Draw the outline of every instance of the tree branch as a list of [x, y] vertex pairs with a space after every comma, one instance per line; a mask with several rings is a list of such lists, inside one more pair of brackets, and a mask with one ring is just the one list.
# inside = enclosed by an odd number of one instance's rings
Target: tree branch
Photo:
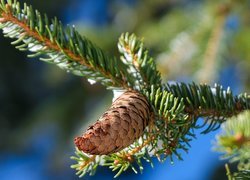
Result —
[[[65, 31], [63, 30], [61, 23], [56, 19], [52, 20], [52, 24], [50, 25], [46, 15], [44, 21], [38, 11], [33, 11], [32, 6], [25, 6], [22, 12], [19, 3], [15, 2], [16, 4], [8, 3], [10, 4], [1, 4], [0, 18], [0, 23], [2, 24], [2, 28], [7, 36], [18, 39], [17, 42], [24, 41], [24, 45], [28, 46], [26, 49], [36, 53], [34, 56], [48, 55], [53, 63], [61, 64], [64, 69], [68, 69], [74, 73], [74, 74], [86, 76], [97, 81], [101, 81], [104, 85], [108, 86], [121, 87], [125, 89], [130, 89], [130, 86], [133, 86], [133, 82], [131, 79], [129, 74], [122, 67], [126, 65], [114, 58], [111, 58], [105, 55], [100, 48], [94, 46], [91, 42], [79, 35], [74, 28], [69, 28]], [[23, 50], [23, 46], [18, 46], [21, 50]], [[32, 40], [28, 39], [32, 37]], [[50, 61], [47, 58], [46, 61]], [[109, 61], [109, 64], [106, 62]]]

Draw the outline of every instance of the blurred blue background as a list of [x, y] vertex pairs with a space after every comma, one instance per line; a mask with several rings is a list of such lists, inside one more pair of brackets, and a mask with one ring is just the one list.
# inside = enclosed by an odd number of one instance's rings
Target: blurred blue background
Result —
[[[10, 44], [10, 40], [1, 38], [0, 45], [1, 52], [0, 69], [0, 180], [7, 180], [79, 179], [69, 166], [75, 162], [69, 159], [74, 153], [73, 139], [76, 134], [80, 134], [89, 124], [101, 115], [111, 102], [112, 94], [98, 84], [90, 86], [86, 80], [67, 73], [55, 67], [33, 59], [26, 60], [26, 54], [17, 51]], [[146, 43], [152, 48], [151, 53], [154, 55], [165, 48], [155, 46], [150, 43], [151, 39], [136, 26], [147, 27], [148, 23], [154, 23], [163, 17], [171, 15], [171, 10], [182, 7], [188, 9], [194, 6], [200, 7], [204, 1], [169, 1], [172, 3], [165, 3], [161, 1], [155, 1], [162, 6], [150, 7], [154, 2], [150, 1], [140, 8], [141, 2], [129, 0], [62, 0], [64, 1], [28, 2], [34, 4], [35, 8], [48, 13], [51, 17], [56, 16], [60, 18], [64, 24], [76, 24], [77, 29], [107, 51], [109, 53], [117, 54], [116, 45], [117, 38], [121, 32], [129, 31], [136, 32], [140, 35], [145, 35]], [[176, 160], [172, 166], [168, 160], [162, 164], [155, 160], [153, 170], [146, 162], [143, 174], [134, 174], [131, 170], [125, 173], [117, 179], [146, 179], [151, 180], [155, 179], [162, 180], [168, 179], [181, 180], [195, 180], [226, 179], [224, 167], [224, 162], [219, 160], [219, 154], [212, 151], [212, 142], [219, 130], [206, 135], [200, 135], [201, 130], [196, 130], [197, 138], [193, 140], [188, 154], [182, 152], [184, 161]], [[224, 63], [222, 68], [218, 68], [216, 81], [225, 87], [230, 86], [235, 94], [243, 91], [239, 68], [227, 56], [229, 63]], [[225, 27], [229, 33], [233, 34], [238, 31], [240, 24], [239, 18], [236, 14], [228, 18]], [[111, 179], [115, 175], [106, 168], [99, 168], [95, 177], [85, 177], [82, 179]], [[195, 79], [191, 76], [177, 76], [174, 78], [187, 82], [191, 82]], [[137, 9], [137, 18], [133, 18]], [[149, 14], [144, 13], [151, 9]]]

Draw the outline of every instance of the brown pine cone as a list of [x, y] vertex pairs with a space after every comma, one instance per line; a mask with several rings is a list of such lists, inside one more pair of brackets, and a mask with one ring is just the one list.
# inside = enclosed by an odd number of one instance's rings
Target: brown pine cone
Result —
[[117, 152], [123, 149], [131, 144], [142, 135], [145, 128], [148, 125], [150, 117], [150, 107], [146, 99], [143, 95], [136, 91], [128, 91], [124, 93], [113, 102], [111, 106], [100, 118], [95, 124], [91, 125], [83, 135], [83, 136], [75, 138], [75, 144], [78, 148], [78, 149], [83, 151], [83, 152], [95, 155], [105, 155]]

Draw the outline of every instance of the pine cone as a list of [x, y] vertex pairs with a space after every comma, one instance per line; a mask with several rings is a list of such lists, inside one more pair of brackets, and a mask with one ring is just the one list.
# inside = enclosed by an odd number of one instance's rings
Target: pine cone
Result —
[[150, 107], [148, 103], [146, 98], [137, 91], [127, 91], [119, 97], [113, 102], [111, 106], [100, 118], [97, 122], [89, 127], [82, 137], [75, 137], [75, 144], [78, 148], [78, 149], [83, 151], [83, 152], [95, 155], [105, 155], [117, 152], [123, 149], [131, 144], [142, 135], [145, 128], [148, 125], [150, 117]]

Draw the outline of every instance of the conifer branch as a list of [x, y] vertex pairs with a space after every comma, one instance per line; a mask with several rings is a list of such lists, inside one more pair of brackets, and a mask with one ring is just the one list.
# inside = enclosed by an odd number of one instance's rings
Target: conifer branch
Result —
[[144, 46], [143, 42], [137, 38], [134, 34], [131, 35], [128, 33], [124, 34], [122, 34], [119, 40], [118, 47], [119, 50], [122, 55], [121, 60], [131, 68], [127, 70], [137, 79], [137, 86], [138, 86], [140, 90], [144, 89], [149, 89], [153, 85], [159, 87], [161, 87], [162, 82], [161, 81], [161, 76], [159, 71], [157, 70], [155, 62], [148, 54], [148, 51]]
[[[46, 15], [42, 15], [36, 10], [25, 4], [22, 9], [19, 2], [15, 0], [1, 0], [0, 7], [0, 27], [6, 37], [16, 39], [12, 44], [22, 51], [27, 51], [34, 52], [29, 57], [42, 56], [41, 60], [55, 64], [64, 69], [73, 73], [101, 83], [109, 88], [117, 89], [122, 88], [130, 91], [129, 95], [123, 98], [118, 102], [114, 102], [110, 109], [102, 116], [106, 123], [96, 123], [90, 127], [87, 136], [78, 138], [79, 147], [88, 147], [90, 151], [96, 153], [94, 157], [76, 149], [76, 156], [72, 158], [77, 162], [71, 167], [76, 169], [79, 175], [83, 176], [88, 173], [93, 176], [98, 166], [109, 166], [113, 171], [117, 171], [116, 177], [129, 168], [132, 168], [136, 173], [143, 170], [142, 160], [145, 160], [152, 164], [152, 158], [157, 157], [159, 161], [163, 161], [170, 156], [171, 162], [174, 156], [181, 160], [180, 150], [187, 152], [189, 147], [189, 142], [195, 136], [193, 130], [201, 127], [197, 125], [197, 120], [200, 116], [205, 118], [204, 125], [208, 125], [204, 133], [207, 133], [218, 128], [226, 119], [239, 114], [246, 110], [250, 110], [250, 97], [247, 93], [235, 96], [229, 88], [225, 90], [220, 86], [211, 87], [205, 84], [201, 85], [194, 84], [162, 84], [160, 75], [152, 58], [148, 56], [148, 50], [143, 47], [143, 43], [135, 35], [123, 34], [119, 41], [118, 47], [121, 54], [121, 60], [108, 56], [99, 48], [78, 33], [74, 27], [68, 27], [64, 29], [60, 21], [55, 18], [50, 21]], [[112, 143], [112, 151], [95, 151], [99, 147], [97, 142], [102, 138], [109, 143], [118, 140], [117, 144]], [[117, 135], [117, 129], [114, 131], [108, 131], [114, 127], [122, 127], [126, 126], [121, 134], [118, 130], [119, 139], [118, 137], [112, 139], [111, 135]], [[125, 138], [121, 135], [129, 132], [131, 130], [131, 135]], [[106, 144], [102, 147], [107, 147], [111, 144]], [[96, 134], [99, 136], [103, 135], [99, 140]], [[131, 139], [134, 143], [130, 144]], [[138, 168], [134, 167], [136, 163]], [[120, 144], [125, 139], [124, 143]]]
[[208, 128], [202, 133], [207, 133], [220, 127], [220, 124], [224, 122], [228, 118], [250, 109], [250, 97], [247, 93], [236, 96], [235, 97], [230, 89], [224, 90], [223, 87], [217, 84], [213, 88], [205, 84], [198, 85], [194, 83], [192, 84], [187, 84], [182, 83], [178, 84], [166, 84], [165, 89], [170, 92], [176, 97], [183, 98], [184, 103], [186, 107], [184, 111], [194, 118], [202, 117], [206, 118], [204, 125], [209, 124]]
[[0, 27], [3, 31], [6, 37], [17, 39], [12, 44], [22, 51], [29, 51], [35, 53], [28, 56], [33, 57], [45, 55], [49, 58], [41, 58], [41, 60], [58, 65], [61, 68], [80, 76], [84, 76], [95, 81], [99, 81], [104, 85], [110, 88], [115, 87], [120, 87], [127, 89], [134, 84], [133, 79], [131, 79], [129, 73], [124, 70], [126, 66], [125, 64], [113, 57], [109, 57], [100, 49], [94, 45], [90, 41], [83, 37], [76, 31], [74, 27], [67, 27], [65, 31], [60, 21], [55, 18], [49, 21], [46, 14], [42, 15], [38, 10], [33, 10], [32, 6], [27, 6], [25, 3], [22, 9], [18, 1], [10, 1], [6, 2], [2, 0], [0, 6]]
[[229, 119], [223, 124], [222, 128], [222, 132], [217, 136], [217, 140], [215, 150], [223, 153], [222, 159], [229, 159], [230, 164], [231, 163], [236, 162], [238, 163], [237, 169], [238, 167], [238, 172], [231, 173], [227, 164], [226, 166], [229, 176], [233, 179], [243, 179], [248, 177], [249, 179], [250, 175], [250, 155], [249, 151], [250, 147], [250, 111], [245, 111], [245, 112], [238, 115]]
[[99, 157], [94, 155], [93, 156], [89, 156], [85, 154], [77, 149], [76, 148], [75, 154], [79, 157], [72, 157], [70, 158], [78, 162], [77, 164], [71, 166], [71, 168], [73, 168], [77, 170], [77, 175], [79, 175], [79, 177], [82, 177], [88, 173], [91, 175], [94, 175], [96, 171], [96, 169], [100, 163], [98, 159], [99, 159]]

